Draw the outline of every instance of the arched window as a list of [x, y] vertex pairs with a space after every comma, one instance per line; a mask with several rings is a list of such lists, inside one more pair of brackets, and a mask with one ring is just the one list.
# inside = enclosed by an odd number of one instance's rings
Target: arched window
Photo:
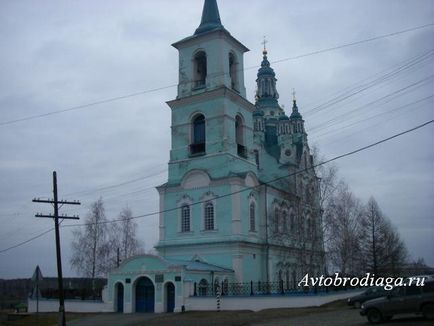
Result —
[[244, 137], [243, 133], [244, 131], [242, 118], [238, 115], [237, 114], [235, 121], [235, 141], [237, 145], [237, 154], [242, 157], [246, 158], [247, 156], [247, 151], [245, 146], [244, 145]]
[[200, 88], [205, 87], [206, 83], [207, 69], [207, 59], [206, 54], [204, 51], [200, 51], [194, 56], [194, 60], [193, 83], [193, 88]]
[[256, 231], [255, 214], [256, 206], [254, 202], [251, 202], [250, 205], [249, 213], [250, 221], [250, 231]]
[[283, 210], [282, 215], [282, 230], [285, 234], [288, 230], [288, 217], [287, 217], [288, 215], [286, 210]]
[[207, 230], [214, 230], [214, 205], [210, 202], [209, 202], [205, 204], [204, 210], [204, 229]]
[[238, 86], [238, 79], [237, 66], [238, 66], [236, 58], [234, 54], [233, 52], [229, 53], [229, 73], [231, 81], [231, 88], [237, 91], [239, 91]]
[[199, 291], [199, 296], [206, 296], [208, 291], [208, 284], [207, 280], [203, 279], [199, 282], [199, 286], [198, 293]]
[[181, 232], [190, 232], [190, 207], [187, 205], [183, 205], [181, 209]]
[[190, 153], [191, 155], [205, 153], [205, 144], [206, 140], [205, 125], [205, 119], [204, 115], [200, 114], [196, 116], [195, 116], [192, 121], [192, 143], [190, 146]]
[[309, 238], [311, 234], [311, 219], [309, 215], [306, 220], [306, 227], [305, 231], [306, 233], [306, 237]]
[[242, 145], [244, 144], [243, 135], [243, 123], [242, 118], [238, 115], [237, 114], [235, 121], [236, 139], [236, 143]]
[[279, 222], [280, 224], [279, 218], [280, 220], [279, 214], [279, 210], [276, 206], [275, 211], [275, 233], [278, 233], [279, 231]]

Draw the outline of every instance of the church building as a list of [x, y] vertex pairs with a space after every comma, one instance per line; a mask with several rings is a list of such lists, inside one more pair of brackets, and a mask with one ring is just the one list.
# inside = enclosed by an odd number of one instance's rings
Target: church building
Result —
[[244, 82], [244, 53], [250, 50], [226, 30], [221, 22], [216, 0], [205, 0], [200, 25], [192, 35], [172, 44], [179, 52], [179, 79], [177, 97], [167, 103], [172, 112], [170, 161], [167, 183], [157, 187], [160, 200], [158, 256], [150, 255], [135, 256], [123, 262], [120, 267], [109, 273], [108, 295], [115, 311], [128, 312], [148, 312], [181, 311], [188, 296], [207, 296], [214, 285], [224, 288], [234, 283], [267, 282], [280, 282], [287, 289], [293, 289], [305, 273], [312, 275], [323, 273], [324, 266], [319, 197], [319, 181], [312, 166], [313, 160], [308, 144], [304, 123], [294, 95], [292, 110], [288, 116], [279, 103], [276, 74], [270, 64], [264, 42], [261, 66], [257, 74], [257, 89], [254, 104], [247, 100]]

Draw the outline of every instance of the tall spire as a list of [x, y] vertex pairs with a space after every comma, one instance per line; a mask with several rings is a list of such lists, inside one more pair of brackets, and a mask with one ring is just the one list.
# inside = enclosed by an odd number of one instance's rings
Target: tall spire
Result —
[[224, 28], [221, 22], [218, 7], [216, 0], [205, 0], [202, 15], [200, 26], [196, 30], [194, 35], [196, 35], [216, 29], [222, 29]]
[[299, 113], [298, 108], [296, 101], [296, 95], [295, 90], [294, 88], [292, 93], [293, 97], [293, 103], [292, 112], [290, 116], [290, 120], [302, 120], [302, 115]]
[[278, 101], [279, 95], [276, 88], [276, 82], [275, 73], [271, 66], [267, 56], [268, 52], [266, 48], [266, 40], [264, 37], [263, 46], [264, 44], [263, 55], [263, 59], [261, 63], [261, 67], [258, 71], [257, 78], [257, 91], [256, 95], [257, 103], [255, 104], [262, 106], [267, 106], [278, 107]]

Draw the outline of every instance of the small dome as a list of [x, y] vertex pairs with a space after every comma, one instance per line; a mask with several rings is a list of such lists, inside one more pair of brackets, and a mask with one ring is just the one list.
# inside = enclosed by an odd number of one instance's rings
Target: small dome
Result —
[[291, 120], [302, 120], [302, 116], [301, 115], [298, 111], [294, 111], [294, 113], [293, 111], [290, 117]]
[[264, 116], [264, 112], [260, 110], [256, 110], [253, 112], [253, 116], [255, 117], [259, 117]]
[[279, 116], [279, 120], [289, 120], [289, 118], [286, 114], [282, 114], [284, 115]]

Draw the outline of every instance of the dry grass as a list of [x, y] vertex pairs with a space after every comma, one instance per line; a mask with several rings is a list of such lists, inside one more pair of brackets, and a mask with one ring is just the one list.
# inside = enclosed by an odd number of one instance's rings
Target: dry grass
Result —
[[[259, 323], [268, 322], [271, 320], [302, 316], [311, 314], [343, 309], [347, 307], [345, 301], [341, 300], [326, 304], [320, 307], [300, 308], [288, 308], [268, 309], [257, 312], [244, 310], [236, 311], [224, 311], [220, 312], [210, 311], [195, 311], [173, 314], [165, 314], [157, 315], [153, 318], [145, 321], [135, 323], [134, 326], [139, 326], [143, 325], [150, 326], [197, 326], [201, 325], [210, 326], [220, 325], [231, 326], [244, 326]], [[45, 313], [38, 316], [32, 314], [19, 320], [11, 321], [6, 320], [7, 314], [1, 312], [0, 317], [0, 325], [9, 326], [53, 326], [57, 325], [57, 313]], [[83, 317], [94, 315], [94, 314], [67, 313], [67, 320], [71, 320]]]
[[[52, 326], [50, 325], [56, 326], [58, 319], [58, 313], [40, 313], [39, 315], [33, 314], [22, 314], [21, 318], [13, 320], [8, 320], [8, 314], [12, 312], [2, 311], [0, 314], [0, 325], [3, 326]], [[66, 313], [66, 321], [89, 316], [94, 314], [74, 313]]]
[[[210, 326], [214, 325], [241, 326], [250, 325], [254, 323], [268, 322], [273, 319], [277, 319], [301, 316], [321, 312], [325, 312], [340, 309], [347, 307], [344, 300], [339, 300], [319, 307], [299, 308], [288, 308], [268, 309], [257, 312], [249, 311], [225, 311], [219, 312], [211, 311], [189, 312], [178, 314], [171, 314], [163, 315], [151, 320], [146, 321], [146, 326], [178, 326], [203, 325]], [[144, 324], [138, 323], [134, 326], [139, 326]]]

